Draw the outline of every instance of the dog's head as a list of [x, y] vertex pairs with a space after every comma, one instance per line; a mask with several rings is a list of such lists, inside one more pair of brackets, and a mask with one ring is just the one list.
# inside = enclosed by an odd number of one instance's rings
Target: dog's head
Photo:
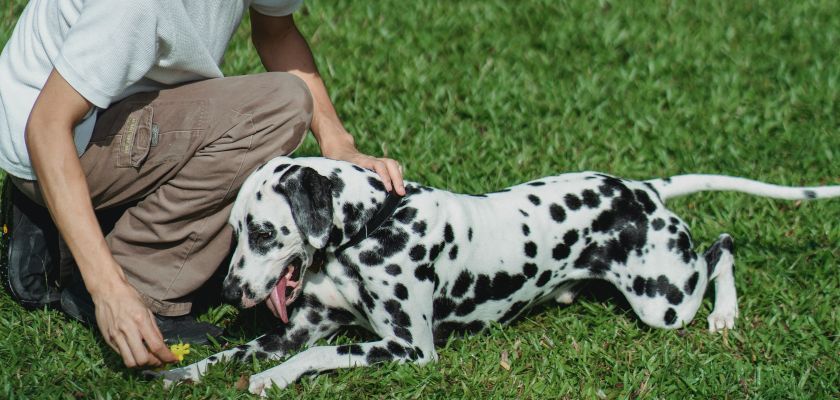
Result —
[[332, 226], [333, 211], [330, 180], [311, 168], [297, 164], [290, 158], [278, 157], [263, 165], [245, 181], [233, 206], [229, 222], [234, 232], [235, 248], [229, 272], [224, 283], [224, 296], [246, 309], [270, 297], [269, 306], [276, 315], [287, 322], [286, 305], [296, 300], [302, 289], [300, 280], [313, 261], [316, 251], [326, 246]]

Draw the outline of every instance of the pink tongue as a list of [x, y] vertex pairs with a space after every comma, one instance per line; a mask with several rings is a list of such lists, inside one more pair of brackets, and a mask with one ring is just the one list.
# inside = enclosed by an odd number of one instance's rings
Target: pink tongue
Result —
[[288, 318], [286, 306], [286, 300], [285, 291], [287, 284], [288, 278], [284, 275], [280, 280], [271, 293], [270, 298], [276, 310], [280, 314], [280, 318], [284, 323], [288, 323]]

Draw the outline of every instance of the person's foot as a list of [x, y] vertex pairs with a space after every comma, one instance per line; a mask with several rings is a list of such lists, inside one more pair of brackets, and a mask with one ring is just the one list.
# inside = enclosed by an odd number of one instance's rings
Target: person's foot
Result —
[[47, 306], [56, 307], [60, 296], [58, 285], [60, 277], [58, 241], [58, 232], [50, 217], [48, 210], [28, 198], [15, 187], [7, 177], [2, 192], [2, 240], [2, 260], [0, 260], [0, 274], [5, 289], [11, 297], [25, 308], [31, 310]]
[[[197, 321], [193, 315], [170, 317], [155, 315], [155, 321], [164, 338], [164, 342], [168, 344], [181, 343], [188, 343], [196, 345], [203, 345], [210, 344], [209, 337], [216, 338], [223, 334], [223, 329], [210, 323]], [[81, 281], [78, 280], [62, 291], [60, 301], [62, 311], [69, 316], [90, 326], [96, 326], [95, 307], [91, 298]]]

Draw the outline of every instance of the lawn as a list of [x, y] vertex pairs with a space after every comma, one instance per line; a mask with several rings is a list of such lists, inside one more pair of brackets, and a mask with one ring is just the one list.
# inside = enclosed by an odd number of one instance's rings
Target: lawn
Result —
[[[296, 19], [312, 45], [335, 104], [362, 150], [399, 159], [405, 166], [407, 179], [456, 191], [481, 193], [545, 175], [581, 170], [596, 170], [638, 179], [694, 172], [739, 175], [789, 185], [840, 184], [840, 1], [669, 2], [459, 0], [455, 1], [342, 1], [308, 0]], [[675, 200], [669, 204], [693, 229], [695, 244], [704, 249], [722, 232], [730, 232], [736, 241], [736, 277], [742, 314], [734, 331], [709, 335], [705, 320], [712, 306], [708, 296], [693, 323], [676, 332], [643, 327], [615, 295], [597, 284], [571, 306], [546, 308], [505, 327], [495, 326], [482, 336], [454, 339], [439, 350], [440, 362], [422, 367], [392, 364], [320, 375], [271, 394], [277, 397], [336, 398], [840, 398], [840, 269], [840, 200], [783, 202], [729, 193], [706, 193]], [[225, 364], [213, 369], [202, 383], [167, 390], [124, 367], [93, 331], [50, 311], [25, 312], [3, 293], [0, 301], [0, 398], [248, 398], [234, 387], [240, 377], [267, 367], [272, 363]], [[241, 344], [258, 333], [255, 315], [219, 306], [201, 317], [233, 328], [228, 343]], [[259, 61], [248, 41], [247, 20], [232, 42], [224, 67], [228, 75], [261, 71]], [[0, 9], [0, 44], [4, 44], [25, 1], [13, 0]], [[224, 347], [196, 347], [186, 361], [195, 361]], [[310, 138], [298, 154], [317, 155], [316, 143]], [[335, 338], [339, 344], [360, 339], [356, 333]], [[509, 358], [510, 369], [499, 364], [503, 353]]]

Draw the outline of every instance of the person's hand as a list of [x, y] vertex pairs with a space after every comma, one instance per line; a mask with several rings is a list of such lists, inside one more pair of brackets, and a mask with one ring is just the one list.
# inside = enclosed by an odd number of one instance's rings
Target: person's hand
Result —
[[395, 160], [388, 158], [379, 158], [367, 155], [362, 153], [357, 150], [351, 137], [348, 136], [349, 139], [327, 144], [321, 144], [321, 150], [323, 155], [328, 158], [338, 160], [350, 162], [364, 168], [375, 171], [380, 176], [387, 191], [394, 191], [401, 196], [405, 195], [405, 189], [403, 179], [403, 171], [401, 165]]
[[95, 307], [96, 320], [103, 337], [110, 347], [120, 354], [126, 367], [159, 366], [163, 363], [173, 363], [179, 360], [164, 343], [163, 338], [155, 322], [152, 312], [143, 304], [137, 291], [127, 281], [122, 280], [107, 285], [91, 292]]

